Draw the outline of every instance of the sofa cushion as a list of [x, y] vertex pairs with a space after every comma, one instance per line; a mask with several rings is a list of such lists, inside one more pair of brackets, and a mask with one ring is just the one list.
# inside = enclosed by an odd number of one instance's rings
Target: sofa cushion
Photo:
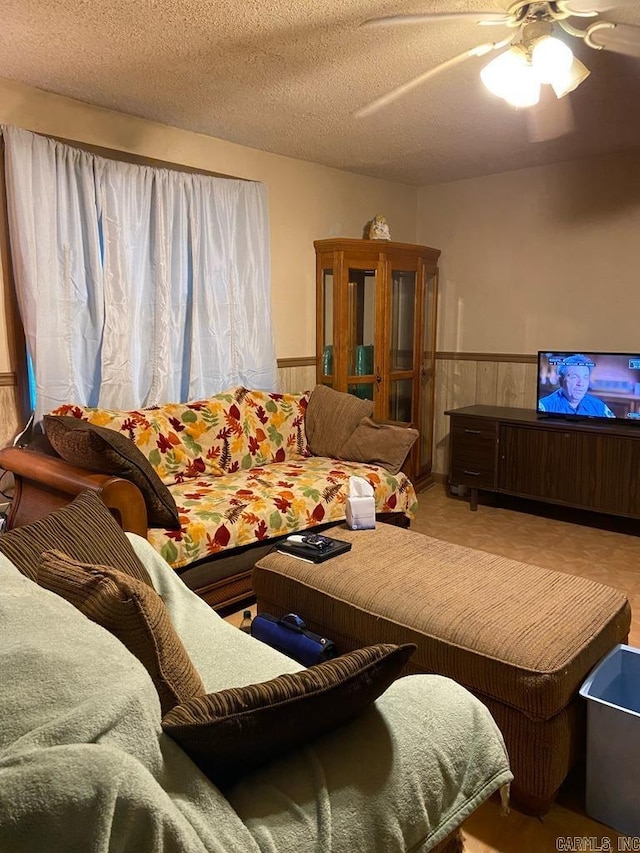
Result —
[[418, 431], [411, 428], [375, 422], [370, 417], [365, 417], [360, 422], [351, 435], [343, 445], [338, 458], [379, 465], [392, 473], [399, 472], [408, 454], [419, 435]]
[[309, 398], [305, 423], [307, 438], [311, 452], [316, 456], [339, 458], [344, 445], [363, 418], [373, 414], [373, 401], [364, 400], [347, 393], [335, 391], [327, 386], [319, 384], [315, 386]]
[[204, 476], [217, 476], [268, 463], [304, 458], [309, 453], [303, 424], [309, 394], [279, 394], [249, 390], [240, 386], [203, 400], [150, 407], [134, 411], [117, 411], [66, 404], [53, 411], [51, 415], [67, 415], [120, 432], [130, 438], [147, 459], [165, 486]]
[[52, 446], [63, 459], [73, 465], [97, 472], [123, 477], [133, 482], [143, 494], [150, 525], [177, 529], [180, 525], [175, 501], [146, 458], [131, 440], [125, 435], [112, 429], [105, 428], [75, 417], [44, 415], [44, 430]]
[[0, 536], [0, 549], [20, 571], [32, 580], [36, 580], [41, 555], [54, 545], [79, 561], [107, 564], [151, 586], [149, 576], [143, 564], [137, 557], [124, 533], [95, 491], [87, 490], [79, 495], [69, 504], [32, 523], [11, 530]]
[[364, 477], [373, 487], [377, 513], [398, 513], [413, 518], [417, 503], [416, 493], [409, 479], [402, 472], [394, 476], [382, 467], [322, 457], [312, 456], [304, 460], [269, 464], [215, 478], [203, 477], [170, 486], [182, 520], [182, 530], [172, 531], [153, 528], [146, 533], [150, 542], [175, 569], [222, 551], [332, 522], [344, 521], [350, 476]]
[[285, 673], [269, 681], [196, 697], [177, 706], [162, 719], [163, 730], [176, 740], [206, 774], [218, 785], [226, 785], [263, 763], [296, 748], [346, 722], [361, 712], [381, 695], [398, 676], [415, 648], [411, 645], [379, 644], [355, 651], [296, 673]]
[[44, 551], [37, 573], [38, 584], [63, 597], [90, 619], [105, 628], [116, 637], [138, 658], [148, 671], [157, 689], [163, 715], [179, 703], [204, 694], [202, 682], [171, 622], [168, 610], [153, 587], [137, 580], [112, 567], [82, 563], [57, 550]]
[[122, 433], [131, 440], [147, 459], [162, 482], [168, 485], [205, 474], [217, 476], [223, 472], [217, 461], [207, 456], [207, 448], [202, 446], [202, 436], [209, 433], [213, 436], [219, 433], [226, 436], [227, 442], [237, 426], [232, 422], [224, 425], [219, 398], [225, 395], [219, 395], [212, 401], [195, 401], [187, 403], [175, 403], [127, 411], [65, 404], [54, 410], [51, 415], [68, 415]]
[[247, 389], [242, 399], [242, 422], [243, 430], [248, 442], [248, 455], [242, 460], [241, 467], [247, 468], [270, 463], [302, 460], [310, 455], [305, 428], [306, 411], [310, 394], [274, 393]]

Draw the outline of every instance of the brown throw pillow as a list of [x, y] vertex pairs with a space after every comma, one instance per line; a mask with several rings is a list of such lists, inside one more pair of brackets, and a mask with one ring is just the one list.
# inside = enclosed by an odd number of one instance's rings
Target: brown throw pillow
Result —
[[178, 511], [173, 497], [142, 452], [127, 436], [115, 430], [95, 425], [75, 417], [44, 415], [44, 431], [55, 451], [69, 464], [100, 473], [123, 477], [133, 482], [142, 492], [147, 510], [149, 526], [158, 526], [173, 529], [180, 527]]
[[296, 748], [346, 722], [364, 710], [397, 678], [416, 646], [412, 644], [401, 645], [379, 644], [357, 650], [293, 674], [284, 674], [266, 682], [205, 695], [176, 706], [162, 721], [163, 730], [177, 741], [192, 759], [215, 784], [225, 787], [238, 779], [241, 774]]
[[90, 619], [106, 629], [120, 640], [145, 666], [158, 692], [163, 716], [177, 704], [205, 694], [202, 681], [171, 622], [169, 613], [161, 598], [153, 588], [109, 566], [84, 564], [57, 550], [50, 550], [43, 553], [37, 576], [38, 584], [63, 597]]
[[336, 391], [324, 385], [316, 385], [310, 396], [305, 416], [305, 429], [309, 446], [314, 456], [319, 456], [339, 458], [343, 446], [363, 418], [373, 414], [373, 402], [361, 399], [350, 394]]
[[96, 492], [86, 489], [69, 504], [32, 523], [11, 530], [0, 536], [0, 549], [24, 575], [35, 581], [42, 554], [53, 547], [57, 547], [75, 559], [86, 562], [110, 565], [151, 586], [151, 580], [143, 563], [139, 560], [126, 536]]
[[377, 423], [367, 416], [359, 424], [343, 446], [340, 455], [340, 459], [379, 465], [394, 474], [399, 472], [408, 454], [419, 435], [418, 431], [413, 428]]

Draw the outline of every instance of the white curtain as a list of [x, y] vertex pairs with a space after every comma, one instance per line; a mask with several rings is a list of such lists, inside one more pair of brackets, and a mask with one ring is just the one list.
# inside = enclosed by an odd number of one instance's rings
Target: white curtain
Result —
[[65, 402], [122, 409], [203, 398], [238, 384], [257, 389], [277, 390], [277, 371], [271, 323], [269, 235], [266, 187], [258, 183], [190, 174], [111, 161], [17, 128], [3, 127], [10, 237], [17, 294], [35, 379], [36, 418]]

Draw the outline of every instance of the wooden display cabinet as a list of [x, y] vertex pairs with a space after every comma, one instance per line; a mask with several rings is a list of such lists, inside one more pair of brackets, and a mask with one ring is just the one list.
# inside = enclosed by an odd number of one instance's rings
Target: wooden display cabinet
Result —
[[410, 476], [417, 490], [432, 484], [433, 420], [435, 369], [436, 320], [439, 250], [424, 246], [387, 241], [339, 238], [315, 241], [317, 296], [317, 332], [316, 336], [317, 382], [373, 401], [375, 419], [414, 425], [421, 433], [411, 455]]

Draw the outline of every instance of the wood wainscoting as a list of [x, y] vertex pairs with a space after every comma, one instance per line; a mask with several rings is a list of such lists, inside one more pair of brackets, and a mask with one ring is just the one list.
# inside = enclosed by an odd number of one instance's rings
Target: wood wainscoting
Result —
[[505, 354], [438, 352], [436, 356], [436, 372], [433, 470], [439, 480], [445, 480], [449, 467], [449, 418], [443, 413], [450, 409], [479, 404], [535, 409], [537, 388], [537, 354]]
[[306, 357], [277, 359], [278, 375], [281, 392], [298, 393], [313, 389], [316, 383], [316, 360], [315, 356], [310, 356]]
[[20, 408], [18, 396], [17, 376], [13, 373], [0, 373], [0, 447], [4, 447], [11, 442], [14, 437], [25, 425], [21, 420], [19, 412]]

